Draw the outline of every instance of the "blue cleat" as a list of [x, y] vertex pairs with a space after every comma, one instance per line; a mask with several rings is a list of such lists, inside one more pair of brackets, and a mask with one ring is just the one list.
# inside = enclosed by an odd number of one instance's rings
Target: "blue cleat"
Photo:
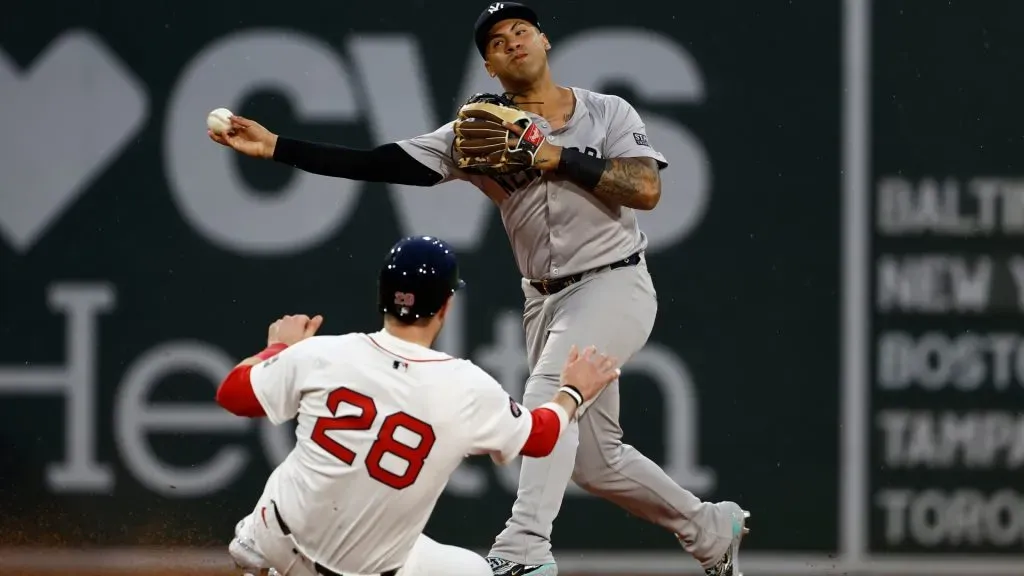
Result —
[[737, 504], [730, 502], [724, 502], [720, 504], [731, 509], [733, 539], [729, 549], [715, 565], [705, 570], [705, 576], [744, 576], [739, 568], [738, 559], [739, 548], [742, 538], [750, 531], [746, 526], [746, 519], [750, 517], [750, 513], [744, 510]]

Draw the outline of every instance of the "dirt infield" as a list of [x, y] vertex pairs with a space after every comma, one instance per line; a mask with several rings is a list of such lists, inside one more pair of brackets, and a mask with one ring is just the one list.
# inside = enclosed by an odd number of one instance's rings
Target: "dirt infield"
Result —
[[[236, 568], [223, 548], [183, 549], [143, 547], [113, 549], [21, 548], [0, 547], [0, 576], [241, 576], [242, 572]], [[741, 555], [741, 567], [746, 576], [1023, 576], [1024, 570], [1018, 562], [979, 562], [970, 558], [944, 559], [921, 557], [883, 563], [865, 564], [855, 568], [818, 557], [779, 557], [755, 553]], [[560, 562], [560, 576], [704, 576], [698, 566], [679, 555], [670, 556], [617, 554], [569, 553]]]
[[159, 569], [125, 571], [121, 570], [94, 570], [38, 569], [19, 569], [16, 576], [135, 576], [240, 576], [241, 571], [229, 569], [223, 570], [195, 571], [167, 570], [157, 570]]

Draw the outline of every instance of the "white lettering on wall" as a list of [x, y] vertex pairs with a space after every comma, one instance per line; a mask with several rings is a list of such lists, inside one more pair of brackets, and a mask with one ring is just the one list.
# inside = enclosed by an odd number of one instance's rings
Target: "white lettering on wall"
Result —
[[[237, 418], [209, 403], [165, 406], [153, 406], [147, 398], [161, 378], [186, 370], [198, 373], [216, 385], [235, 364], [224, 353], [202, 341], [159, 344], [132, 361], [113, 399], [114, 442], [125, 468], [148, 489], [168, 497], [192, 497], [214, 493], [234, 481], [249, 457], [241, 447], [223, 447], [215, 457], [183, 467], [172, 467], [160, 460], [146, 440], [146, 435], [155, 432], [199, 433], [232, 431], [243, 432], [251, 426], [249, 421]], [[45, 478], [52, 491], [59, 493], [110, 494], [117, 484], [113, 466], [98, 460], [97, 448], [99, 427], [97, 423], [97, 360], [100, 344], [98, 316], [116, 310], [115, 289], [108, 283], [58, 283], [48, 290], [51, 310], [64, 313], [66, 319], [65, 338], [68, 355], [64, 366], [0, 367], [0, 393], [64, 395], [65, 405], [63, 428], [65, 433], [64, 460], [47, 465]]]
[[916, 312], [937, 314], [985, 312], [989, 304], [993, 275], [993, 262], [991, 257], [983, 255], [969, 257], [941, 254], [923, 254], [897, 255], [885, 254], [877, 260], [877, 309], [883, 312]]
[[882, 433], [885, 466], [892, 469], [920, 467], [930, 469], [956, 468], [976, 469], [1016, 469], [1024, 465], [1024, 417], [1009, 411], [995, 410], [980, 410], [962, 413], [947, 411], [888, 409], [876, 414], [876, 425]]
[[903, 390], [914, 387], [929, 391], [936, 391], [948, 388], [966, 392], [985, 386], [1000, 391], [1010, 390], [1011, 385], [1024, 385], [1024, 338], [1014, 333], [993, 333], [967, 332], [951, 335], [935, 331], [916, 336], [903, 331], [888, 331], [879, 336], [876, 366], [879, 389], [884, 390]]
[[20, 395], [33, 394], [64, 395], [65, 458], [62, 462], [49, 464], [46, 471], [46, 480], [52, 490], [59, 491], [85, 491], [97, 493], [109, 493], [114, 487], [114, 473], [110, 466], [97, 461], [96, 382], [97, 315], [113, 310], [115, 299], [114, 287], [108, 283], [92, 284], [63, 283], [52, 286], [47, 292], [50, 310], [65, 313], [65, 349], [67, 353], [66, 364], [62, 366], [0, 367], [0, 393]]
[[356, 122], [360, 117], [348, 67], [324, 41], [282, 30], [245, 32], [224, 37], [202, 51], [186, 67], [170, 95], [164, 128], [164, 158], [169, 188], [184, 220], [213, 245], [241, 254], [287, 254], [305, 251], [326, 240], [348, 221], [356, 203], [359, 183], [295, 171], [288, 185], [271, 197], [257, 195], [249, 188], [236, 167], [241, 155], [207, 140], [202, 120], [211, 109], [222, 106], [237, 110], [248, 94], [257, 89], [273, 88], [285, 94], [301, 120], [308, 122]]
[[161, 461], [147, 442], [146, 435], [154, 433], [218, 433], [229, 432], [244, 433], [252, 426], [250, 420], [237, 417], [209, 402], [184, 404], [176, 403], [160, 407], [153, 405], [148, 398], [161, 380], [173, 374], [187, 371], [197, 373], [212, 384], [211, 393], [236, 363], [208, 344], [197, 342], [167, 342], [154, 347], [137, 358], [127, 370], [115, 399], [115, 439], [126, 467], [146, 488], [165, 497], [190, 497], [208, 494], [231, 483], [243, 469], [248, 460], [247, 452], [238, 446], [221, 448], [216, 455], [205, 462], [176, 467]]
[[947, 177], [929, 176], [913, 181], [904, 177], [890, 175], [878, 180], [876, 195], [876, 226], [879, 233], [891, 236], [908, 236], [930, 234], [965, 237], [974, 236], [989, 236], [997, 234], [1016, 235], [1024, 232], [1024, 180], [982, 176], [964, 180]]
[[880, 491], [875, 501], [884, 511], [886, 541], [891, 545], [911, 543], [927, 547], [975, 545], [1018, 546], [1024, 543], [1024, 499], [1013, 490], [1005, 489], [989, 494], [973, 489], [946, 491], [931, 489], [919, 492], [894, 488]]

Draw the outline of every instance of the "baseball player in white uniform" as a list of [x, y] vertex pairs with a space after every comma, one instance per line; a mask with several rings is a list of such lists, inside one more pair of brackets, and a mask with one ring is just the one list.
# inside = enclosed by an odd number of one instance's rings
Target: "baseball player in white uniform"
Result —
[[544, 404], [530, 411], [512, 399], [492, 377], [468, 360], [457, 359], [431, 349], [455, 292], [463, 286], [454, 254], [443, 241], [430, 237], [409, 237], [398, 242], [389, 252], [379, 274], [378, 306], [385, 318], [383, 330], [370, 334], [352, 333], [336, 336], [315, 336], [323, 317], [287, 316], [270, 325], [267, 349], [241, 362], [223, 381], [216, 396], [219, 404], [238, 416], [267, 418], [276, 425], [296, 418], [296, 445], [286, 459], [273, 471], [253, 512], [239, 523], [229, 550], [238, 565], [248, 569], [272, 569], [283, 576], [490, 576], [491, 570], [485, 558], [463, 549], [437, 543], [421, 533], [450, 476], [465, 456], [486, 454], [501, 465], [521, 454], [539, 458], [549, 454], [583, 402], [590, 400], [618, 376], [616, 361], [592, 349], [570, 351], [562, 372], [563, 386]]
[[[647, 238], [638, 225], [636, 210], [653, 210], [661, 196], [660, 170], [668, 166], [666, 158], [653, 147], [640, 114], [624, 98], [553, 83], [547, 57], [551, 44], [532, 9], [514, 1], [488, 4], [475, 22], [474, 39], [488, 72], [502, 83], [503, 95], [477, 95], [460, 108], [460, 118], [431, 132], [365, 150], [278, 136], [252, 120], [235, 116], [229, 133], [208, 135], [214, 141], [250, 156], [271, 159], [318, 175], [428, 187], [459, 179], [473, 184], [498, 206], [522, 279], [524, 322], [530, 374], [522, 404], [533, 409], [548, 401], [558, 387], [561, 362], [571, 347], [592, 343], [625, 362], [644, 346], [656, 320], [657, 296], [645, 257]], [[619, 381], [584, 408], [549, 458], [523, 458], [517, 498], [504, 531], [496, 538], [489, 557], [495, 576], [556, 576], [557, 568], [551, 549], [551, 533], [569, 480], [674, 534], [683, 548], [701, 564], [707, 576], [740, 576], [737, 557], [749, 514], [734, 502], [704, 502], [672, 480], [657, 464], [623, 441], [619, 418]], [[465, 111], [478, 116], [462, 118]]]

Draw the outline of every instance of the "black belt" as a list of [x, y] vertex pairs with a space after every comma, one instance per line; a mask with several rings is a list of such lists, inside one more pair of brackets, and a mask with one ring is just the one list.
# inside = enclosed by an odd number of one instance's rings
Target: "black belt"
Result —
[[[550, 280], [540, 280], [530, 281], [530, 285], [543, 295], [551, 295], [559, 292], [569, 286], [580, 281], [586, 273], [593, 271], [588, 270], [573, 275], [562, 278]], [[636, 266], [640, 261], [642, 253], [638, 252], [622, 260], [616, 261], [606, 267], [612, 270], [628, 266]]]
[[[284, 535], [290, 535], [292, 532], [278, 511], [276, 502], [271, 501], [273, 505], [274, 513], [277, 521]], [[346, 576], [344, 575], [333, 571], [314, 561], [314, 567], [317, 573], [323, 576]], [[398, 570], [397, 568], [380, 573], [380, 576], [395, 576]], [[294, 553], [298, 554], [298, 551], [293, 549]]]

